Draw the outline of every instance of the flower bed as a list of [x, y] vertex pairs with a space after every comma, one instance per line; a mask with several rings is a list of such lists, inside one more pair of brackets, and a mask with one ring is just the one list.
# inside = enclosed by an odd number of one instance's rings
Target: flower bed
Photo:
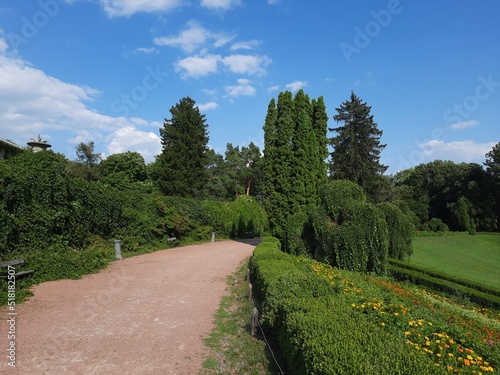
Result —
[[396, 282], [390, 279], [334, 269], [322, 263], [281, 253], [275, 244], [265, 241], [262, 245], [256, 248], [252, 264], [252, 279], [263, 304], [263, 320], [276, 337], [288, 367], [288, 373], [305, 374], [434, 374], [449, 373], [472, 374], [488, 374], [497, 372], [500, 365], [500, 314], [498, 310], [462, 305], [451, 300], [407, 284]]

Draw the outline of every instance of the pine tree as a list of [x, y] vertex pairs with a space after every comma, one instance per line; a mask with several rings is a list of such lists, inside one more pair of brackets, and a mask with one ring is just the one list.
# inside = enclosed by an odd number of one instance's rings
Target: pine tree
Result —
[[208, 163], [208, 149], [207, 144], [209, 140], [205, 115], [201, 114], [193, 99], [185, 97], [169, 110], [172, 116], [170, 120], [166, 119], [162, 128], [160, 128], [161, 142], [163, 146], [162, 152], [159, 156], [158, 181], [160, 187], [164, 194], [188, 197], [201, 197], [206, 195], [206, 186], [208, 179], [207, 169]]
[[370, 113], [371, 107], [364, 103], [352, 91], [350, 101], [343, 102], [340, 107], [336, 109], [338, 113], [333, 117], [336, 122], [344, 125], [328, 129], [338, 134], [329, 140], [334, 149], [331, 155], [330, 173], [333, 179], [346, 179], [356, 183], [362, 187], [373, 200], [377, 195], [382, 176], [388, 167], [380, 164], [380, 154], [386, 145], [379, 144], [383, 132], [379, 130]]

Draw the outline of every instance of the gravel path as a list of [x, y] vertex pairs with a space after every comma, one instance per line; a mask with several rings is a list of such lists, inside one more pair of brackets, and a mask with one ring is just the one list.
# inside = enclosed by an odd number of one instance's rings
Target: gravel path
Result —
[[107, 374], [199, 374], [205, 353], [202, 338], [208, 336], [213, 326], [213, 319], [226, 287], [226, 275], [233, 273], [241, 262], [251, 255], [257, 241], [223, 241], [176, 248], [117, 261], [99, 273], [87, 276], [80, 280], [62, 280], [44, 283], [33, 288], [34, 295], [28, 302], [16, 306], [16, 368], [8, 366], [9, 330], [8, 316], [5, 306], [1, 308], [0, 345], [0, 374]]

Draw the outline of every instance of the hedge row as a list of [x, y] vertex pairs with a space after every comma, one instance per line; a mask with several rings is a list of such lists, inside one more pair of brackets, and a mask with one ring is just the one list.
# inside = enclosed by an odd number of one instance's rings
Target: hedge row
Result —
[[317, 374], [438, 374], [443, 373], [423, 356], [405, 344], [405, 338], [376, 324], [365, 315], [352, 309], [345, 298], [334, 298], [340, 291], [328, 281], [316, 275], [295, 257], [281, 252], [275, 239], [266, 238], [255, 250], [251, 263], [252, 281], [257, 296], [262, 305], [262, 320], [275, 337], [285, 361], [287, 374]]
[[447, 293], [455, 296], [464, 297], [485, 307], [500, 308], [500, 297], [466, 286], [447, 280], [429, 275], [418, 271], [400, 267], [390, 264], [388, 269], [392, 276], [398, 280], [403, 281], [409, 281], [416, 284], [425, 286], [437, 291]]
[[394, 259], [389, 259], [389, 264], [402, 268], [415, 271], [434, 277], [453, 282], [457, 284], [472, 288], [482, 292], [500, 297], [500, 290], [496, 288], [464, 279], [453, 276], [448, 275], [418, 266], [405, 262]]

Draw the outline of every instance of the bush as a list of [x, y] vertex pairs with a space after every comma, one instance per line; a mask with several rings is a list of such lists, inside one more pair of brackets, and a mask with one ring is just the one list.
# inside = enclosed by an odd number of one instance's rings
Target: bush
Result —
[[[432, 218], [427, 224], [430, 231], [437, 232], [448, 232], [449, 230], [448, 226], [440, 219], [438, 218]], [[425, 230], [427, 229], [422, 229]]]
[[260, 236], [268, 227], [268, 218], [266, 213], [260, 204], [257, 203], [253, 197], [244, 195], [239, 197], [231, 204], [234, 206], [235, 214], [235, 218], [237, 221], [237, 229], [235, 234], [240, 237], [246, 237], [245, 233], [249, 232], [256, 236]]
[[276, 240], [266, 239], [255, 249], [251, 264], [253, 285], [262, 304], [262, 319], [274, 335], [287, 367], [286, 373], [303, 375], [316, 374], [436, 374], [443, 373], [406, 343], [404, 336], [383, 328], [368, 317], [353, 310], [348, 300], [338, 295], [339, 290], [333, 281], [315, 275], [309, 267], [304, 267], [299, 259], [280, 251]]
[[478, 290], [475, 288], [462, 285], [442, 278], [430, 276], [430, 275], [415, 270], [404, 268], [394, 265], [389, 265], [389, 270], [392, 276], [399, 280], [405, 281], [409, 281], [415, 284], [420, 284], [437, 291], [460, 297], [465, 297], [472, 301], [488, 307], [500, 308], [500, 297], [496, 295], [491, 294]]
[[306, 223], [308, 220], [308, 214], [304, 212], [300, 211], [289, 217], [285, 226], [284, 231], [283, 246], [285, 251], [291, 254], [298, 255], [309, 255], [308, 246], [305, 231]]
[[363, 190], [359, 185], [347, 180], [336, 180], [326, 184], [320, 194], [321, 198], [321, 205], [325, 210], [326, 214], [334, 221], [341, 224], [343, 219], [343, 214], [350, 205], [355, 202], [366, 202], [366, 196]]
[[393, 204], [385, 202], [378, 205], [378, 207], [382, 212], [385, 218], [388, 228], [389, 240], [388, 255], [389, 257], [401, 260], [409, 258], [413, 253], [412, 242], [415, 235], [415, 228], [411, 217], [403, 213], [403, 211]]

